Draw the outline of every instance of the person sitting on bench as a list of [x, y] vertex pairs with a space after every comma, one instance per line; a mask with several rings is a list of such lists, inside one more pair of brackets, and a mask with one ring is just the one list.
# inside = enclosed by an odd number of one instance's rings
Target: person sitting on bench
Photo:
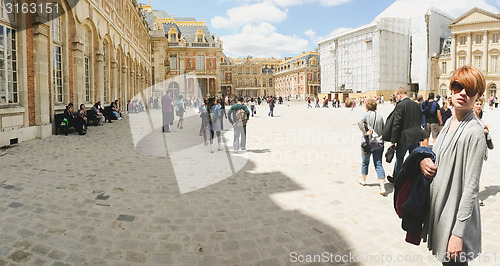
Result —
[[69, 103], [64, 112], [64, 118], [67, 119], [68, 123], [68, 126], [70, 126], [74, 127], [77, 132], [81, 135], [85, 135], [87, 133], [86, 132], [83, 127], [84, 120], [77, 116], [73, 113], [73, 104], [71, 103]]

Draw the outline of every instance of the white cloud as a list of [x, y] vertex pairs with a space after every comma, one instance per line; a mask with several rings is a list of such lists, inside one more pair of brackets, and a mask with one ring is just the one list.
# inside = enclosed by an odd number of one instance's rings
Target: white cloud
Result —
[[264, 22], [257, 25], [248, 24], [244, 26], [242, 32], [232, 35], [220, 36], [224, 43], [224, 52], [230, 56], [239, 57], [250, 55], [256, 57], [271, 57], [280, 58], [284, 55], [299, 54], [303, 51], [308, 50], [308, 41], [300, 38], [295, 35], [290, 36], [281, 34], [277, 32], [275, 27], [268, 23]]
[[277, 23], [281, 22], [286, 19], [287, 15], [287, 9], [283, 10], [270, 3], [256, 3], [258, 4], [246, 5], [229, 9], [226, 13], [228, 17], [222, 17], [218, 16], [214, 17], [211, 21], [212, 27], [217, 28], [232, 28], [241, 26], [250, 23], [260, 23], [262, 22]]
[[307, 30], [303, 33], [307, 36], [311, 38], [314, 38], [316, 35], [315, 31], [311, 29], [309, 29]]
[[329, 7], [332, 6], [340, 5], [352, 1], [350, 0], [274, 0], [275, 3], [280, 6], [285, 7], [308, 4], [315, 3], [319, 3], [320, 5]]

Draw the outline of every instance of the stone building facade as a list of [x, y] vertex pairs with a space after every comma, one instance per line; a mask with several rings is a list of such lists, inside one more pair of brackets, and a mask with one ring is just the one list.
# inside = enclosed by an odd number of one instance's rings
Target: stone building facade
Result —
[[274, 58], [254, 58], [250, 56], [246, 58], [228, 58], [234, 65], [232, 72], [233, 74], [233, 85], [235, 89], [234, 94], [240, 96], [248, 96], [252, 97], [263, 96], [275, 96], [274, 85], [274, 74], [278, 66], [279, 60]]
[[285, 60], [279, 63], [276, 73], [274, 75], [275, 94], [279, 96], [287, 96], [304, 98], [317, 95], [321, 92], [320, 81], [319, 52], [315, 51], [301, 54], [301, 55], [291, 58], [285, 58]]
[[435, 63], [433, 69], [435, 93], [444, 96], [450, 96], [449, 85], [451, 77], [456, 69], [464, 65], [472, 65], [479, 69], [485, 77], [487, 86], [484, 96], [487, 100], [490, 96], [499, 97], [498, 86], [500, 86], [500, 67], [499, 63], [500, 51], [500, 45], [499, 41], [500, 31], [500, 14], [495, 14], [479, 8], [474, 8], [461, 16], [450, 23], [451, 37], [444, 42], [443, 47], [438, 59], [435, 59]]
[[[54, 114], [61, 113], [70, 101], [77, 106], [82, 103], [89, 107], [99, 100], [105, 105], [118, 98], [120, 106], [125, 106], [127, 100], [133, 98], [151, 84], [150, 39], [147, 26], [135, 0], [54, 0], [53, 5], [57, 5], [59, 13], [54, 10], [47, 16], [42, 13], [7, 13], [5, 0], [0, 8], [0, 40], [4, 43], [0, 44], [0, 147], [36, 138], [49, 137], [53, 131]], [[47, 1], [36, 0], [37, 5]]]
[[222, 41], [211, 34], [205, 22], [189, 17], [174, 17], [162, 11], [153, 10], [150, 4], [141, 6], [148, 22], [150, 30], [152, 46], [152, 65], [154, 80], [154, 94], [159, 97], [165, 89], [170, 90], [175, 98], [179, 95], [190, 97], [212, 96], [221, 95], [221, 73]]

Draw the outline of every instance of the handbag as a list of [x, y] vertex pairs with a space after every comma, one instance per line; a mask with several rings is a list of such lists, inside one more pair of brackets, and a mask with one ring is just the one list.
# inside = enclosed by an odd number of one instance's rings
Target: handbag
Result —
[[[365, 135], [364, 136], [362, 144], [361, 142], [361, 147], [365, 155], [371, 153], [372, 151], [372, 147], [369, 136]], [[365, 120], [364, 125], [365, 132], [367, 132], [369, 129], [367, 124]], [[376, 113], [375, 111], [375, 116], [374, 123], [372, 127], [372, 129], [375, 128], [376, 118]]]
[[393, 158], [394, 158], [395, 150], [396, 152], [396, 147], [395, 145], [391, 145], [388, 149], [385, 155], [386, 161], [387, 163], [391, 163]]
[[[369, 139], [369, 136], [364, 136], [364, 140], [361, 144], [361, 149], [362, 147], [363, 152], [365, 155], [371, 153], [371, 147]], [[365, 123], [365, 128], [367, 128], [366, 124]]]

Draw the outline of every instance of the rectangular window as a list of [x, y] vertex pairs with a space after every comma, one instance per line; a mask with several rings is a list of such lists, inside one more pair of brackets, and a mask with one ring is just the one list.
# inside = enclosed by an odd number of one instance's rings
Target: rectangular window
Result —
[[459, 67], [461, 67], [465, 65], [465, 57], [459, 57]]
[[476, 35], [476, 44], [481, 44], [482, 42], [482, 35]]
[[0, 104], [15, 103], [19, 102], [18, 96], [17, 77], [17, 72], [16, 31], [8, 27], [0, 25]]
[[478, 69], [482, 68], [481, 67], [481, 56], [474, 56], [474, 66]]
[[84, 71], [85, 89], [85, 100], [87, 103], [90, 102], [90, 80], [89, 65], [89, 61], [90, 61], [88, 56], [85, 56], [84, 59], [84, 65], [85, 63]]
[[442, 73], [447, 73], [447, 63], [446, 62], [442, 62]]
[[492, 43], [498, 43], [498, 34], [493, 34], [492, 37]]
[[498, 55], [493, 55], [495, 56], [491, 56], [491, 65], [490, 72], [495, 73], [499, 72], [498, 71]]
[[52, 67], [53, 69], [53, 84], [55, 91], [55, 101], [58, 103], [63, 103], [63, 83], [62, 76], [63, 78], [62, 69], [62, 47], [58, 45], [54, 45], [54, 51]]
[[201, 55], [196, 57], [196, 70], [205, 70], [205, 56], [203, 55]]
[[460, 36], [460, 45], [465, 45], [466, 41], [466, 36]]
[[52, 37], [53, 41], [60, 42], [62, 41], [61, 22], [61, 17], [59, 16], [56, 17], [55, 13], [54, 15], [53, 13], [52, 22]]
[[177, 55], [170, 55], [170, 59], [169, 64], [170, 62], [170, 68], [174, 70], [178, 69], [177, 68]]

